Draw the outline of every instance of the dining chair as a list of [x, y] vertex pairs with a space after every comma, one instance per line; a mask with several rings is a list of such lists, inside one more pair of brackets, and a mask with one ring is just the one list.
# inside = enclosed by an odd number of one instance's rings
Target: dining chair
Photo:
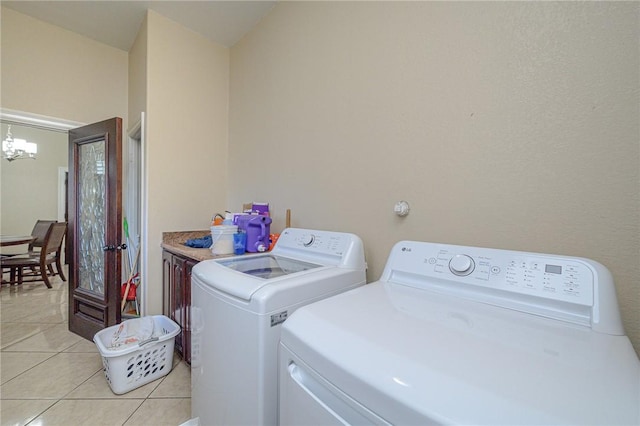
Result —
[[[29, 244], [28, 249], [28, 255], [37, 254], [44, 244], [44, 240], [47, 233], [50, 227], [50, 225], [57, 222], [56, 220], [37, 220], [31, 233], [31, 235], [36, 238]], [[39, 250], [34, 250], [37, 248]]]
[[44, 243], [44, 239], [48, 231], [51, 224], [58, 222], [55, 220], [42, 220], [38, 219], [35, 224], [30, 235], [35, 238], [29, 244], [26, 253], [15, 253], [3, 254], [9, 257], [25, 255], [39, 255], [39, 252], [42, 247]]
[[[29, 244], [28, 249], [27, 255], [34, 257], [40, 256], [39, 255], [44, 243], [44, 239], [49, 229], [50, 225], [57, 222], [56, 220], [40, 220], [39, 218], [34, 226], [31, 235], [36, 238]], [[48, 264], [48, 268], [51, 274], [55, 274], [52, 264]], [[34, 268], [30, 268], [34, 271], [35, 273]]]
[[[38, 254], [30, 255], [29, 254], [7, 258], [1, 260], [2, 269], [10, 269], [10, 285], [16, 284], [16, 271], [17, 273], [17, 284], [20, 285], [25, 282], [43, 281], [48, 288], [52, 288], [49, 278], [54, 276], [59, 275], [63, 281], [67, 281], [62, 269], [61, 260], [62, 244], [66, 231], [67, 226], [66, 222], [56, 222], [50, 224], [43, 241], [42, 248]], [[52, 270], [55, 263], [56, 271]]]

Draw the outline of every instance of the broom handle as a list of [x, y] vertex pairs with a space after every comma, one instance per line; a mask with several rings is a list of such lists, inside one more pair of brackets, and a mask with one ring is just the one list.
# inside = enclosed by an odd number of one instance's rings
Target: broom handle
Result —
[[122, 298], [121, 305], [121, 311], [123, 310], [126, 303], [128, 294], [133, 276], [139, 260], [140, 254], [141, 244], [139, 244], [136, 254], [133, 266], [132, 266], [125, 290], [124, 297]]

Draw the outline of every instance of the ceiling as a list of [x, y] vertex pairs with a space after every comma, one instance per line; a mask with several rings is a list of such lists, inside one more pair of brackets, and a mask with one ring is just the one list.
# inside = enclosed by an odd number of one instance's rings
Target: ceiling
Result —
[[89, 1], [31, 1], [27, 0], [11, 1], [2, 0], [1, 5], [40, 20], [66, 29], [119, 49], [129, 51], [134, 41], [147, 10], [150, 9], [226, 47], [232, 46], [254, 27], [270, 10], [277, 1], [251, 1], [239, 0], [217, 1], [210, 0], [190, 1]]

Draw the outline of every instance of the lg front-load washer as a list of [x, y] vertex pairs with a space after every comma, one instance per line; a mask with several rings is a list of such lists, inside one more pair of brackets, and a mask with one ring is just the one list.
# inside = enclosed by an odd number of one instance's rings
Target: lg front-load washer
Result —
[[355, 234], [288, 228], [282, 232], [273, 250], [269, 253], [240, 256], [203, 261], [192, 269], [191, 305], [192, 345], [191, 386], [192, 417], [199, 418], [200, 425], [277, 425], [277, 355], [281, 324], [299, 307], [365, 284], [366, 266], [362, 241]]
[[280, 421], [282, 425], [380, 424], [409, 425], [444, 424], [486, 425], [640, 425], [640, 362], [622, 327], [611, 273], [597, 262], [581, 258], [406, 241], [395, 244], [379, 281], [296, 310], [282, 328], [280, 354]]

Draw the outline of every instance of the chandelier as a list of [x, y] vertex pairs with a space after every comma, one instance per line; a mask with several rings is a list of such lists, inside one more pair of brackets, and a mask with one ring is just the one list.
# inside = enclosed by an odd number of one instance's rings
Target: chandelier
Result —
[[37, 144], [29, 142], [23, 139], [13, 138], [11, 132], [11, 125], [8, 125], [7, 135], [5, 139], [2, 143], [2, 158], [11, 162], [17, 159], [26, 159], [28, 158], [35, 159], [37, 152]]

